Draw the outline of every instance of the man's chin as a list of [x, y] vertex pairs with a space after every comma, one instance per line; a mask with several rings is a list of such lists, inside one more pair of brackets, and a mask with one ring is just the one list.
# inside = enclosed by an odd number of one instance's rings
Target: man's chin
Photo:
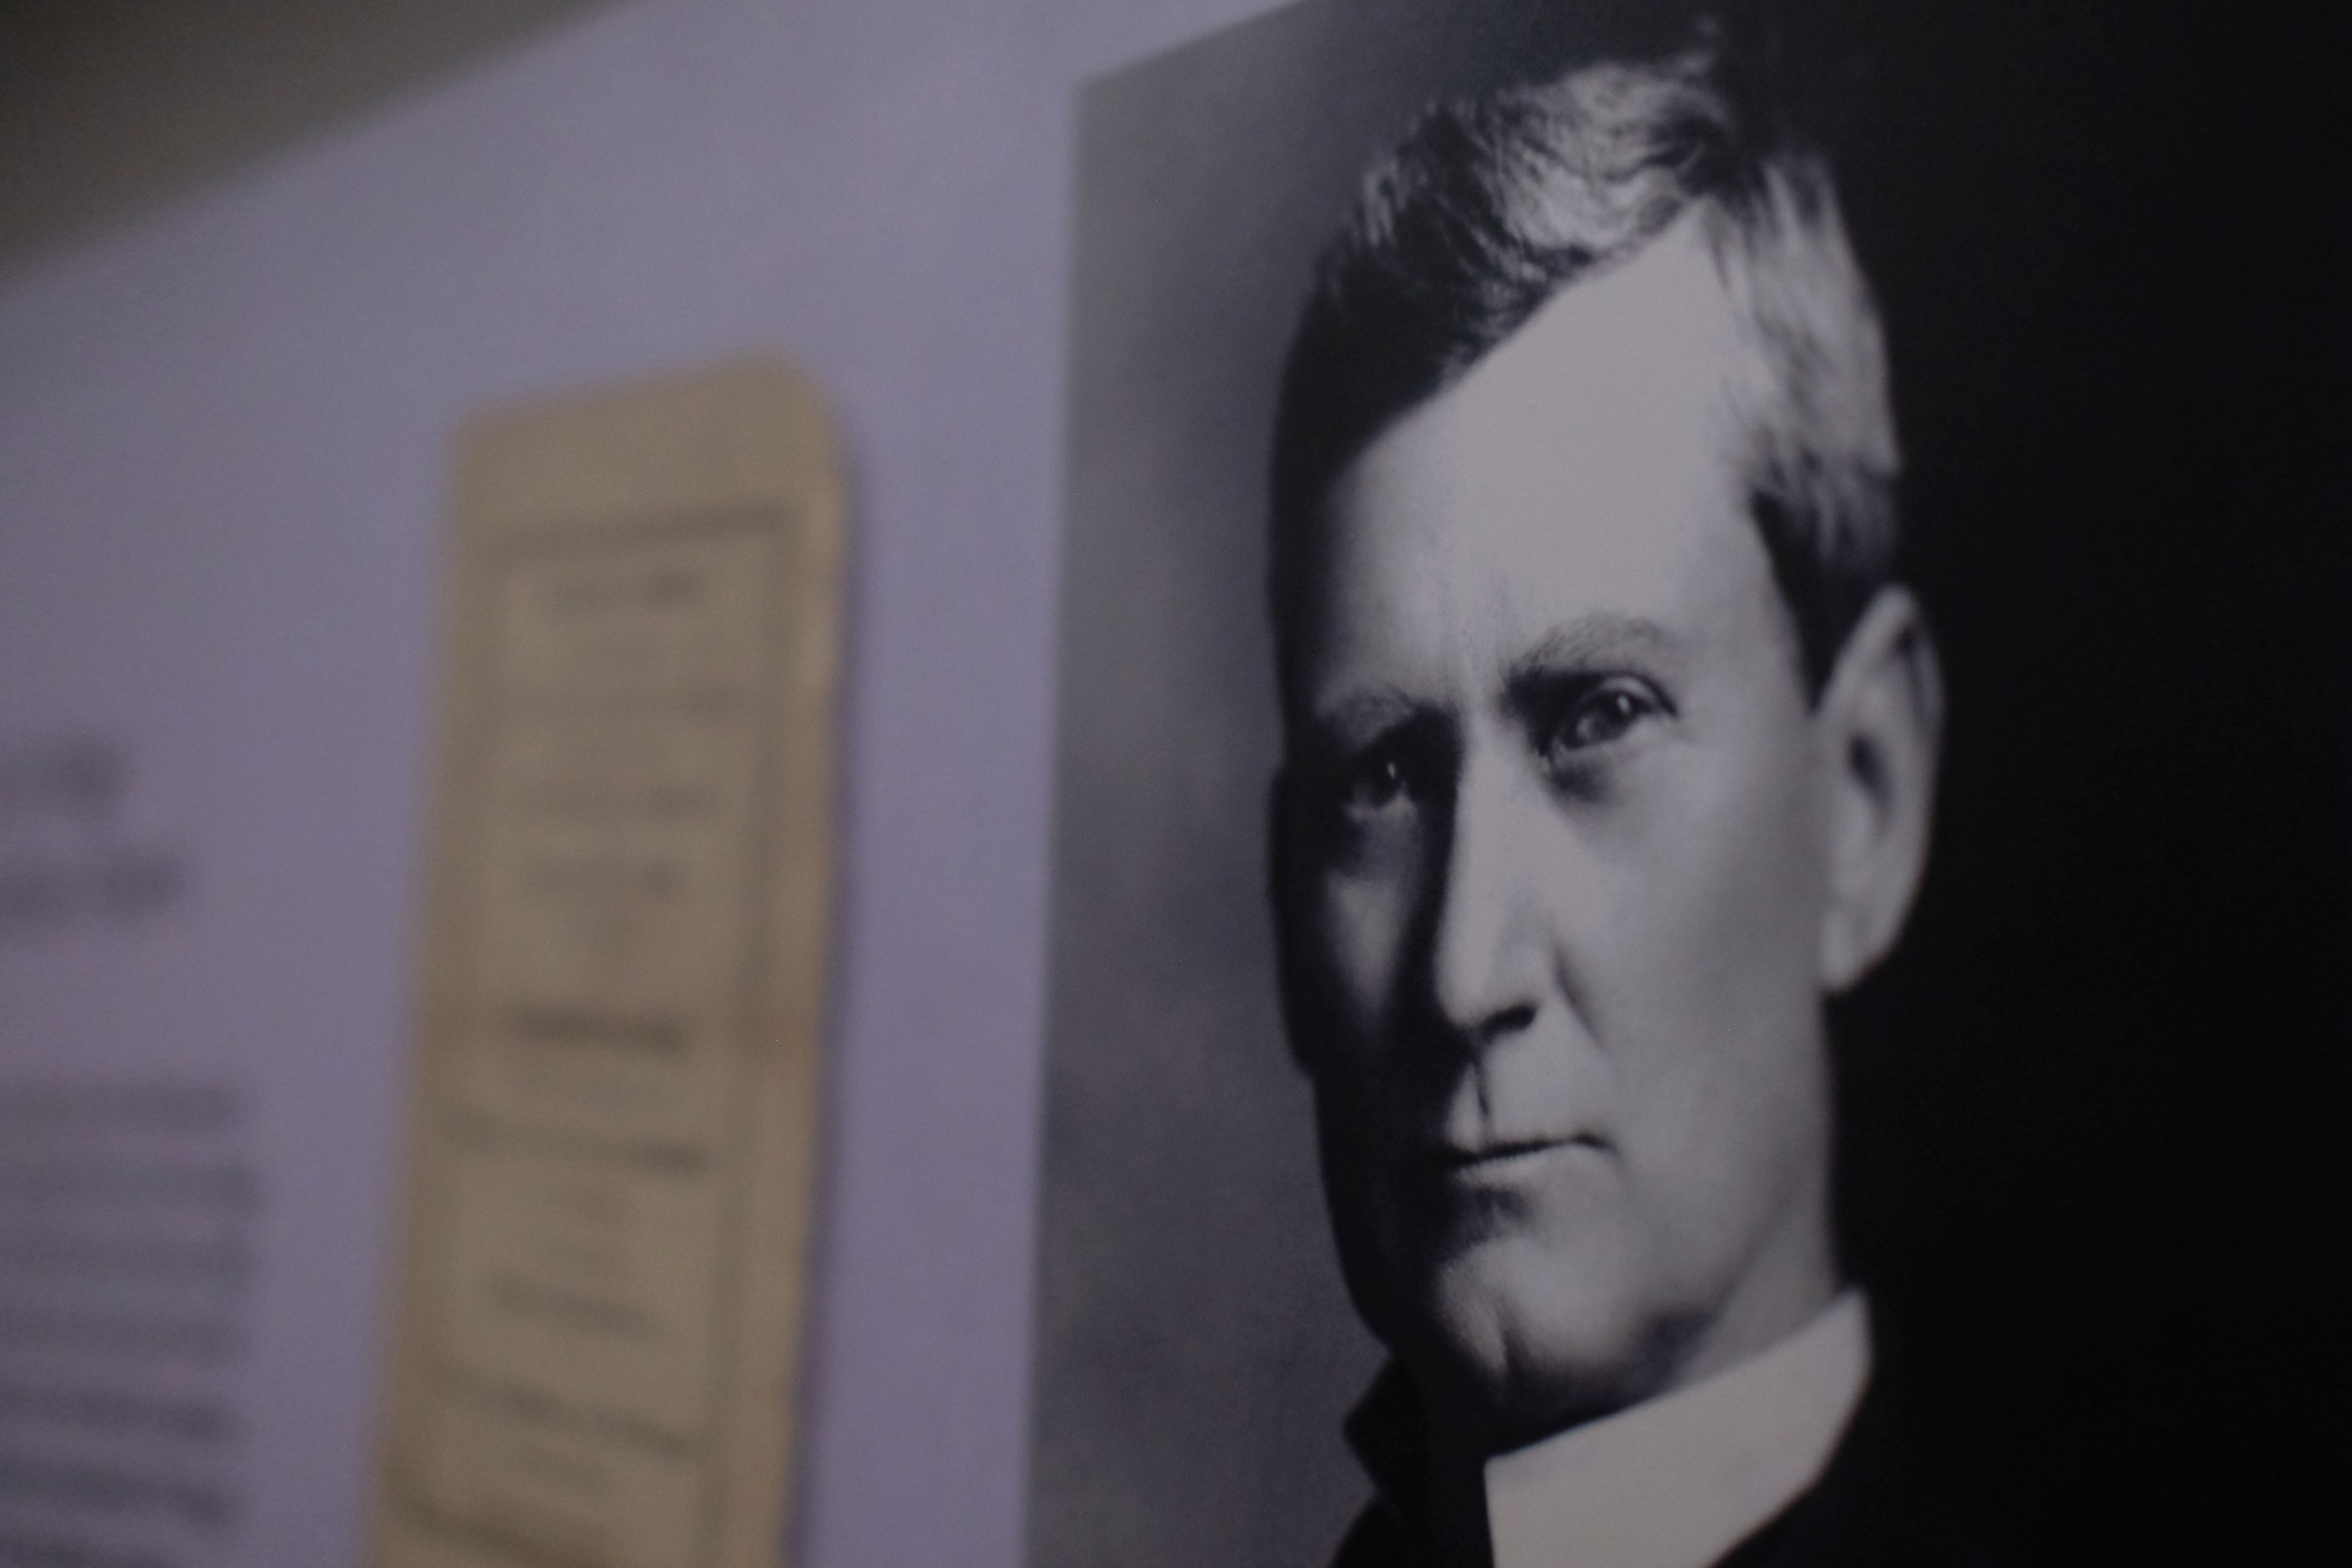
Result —
[[1499, 1452], [1632, 1405], [1663, 1390], [1696, 1329], [1670, 1316], [1632, 1310], [1621, 1294], [1594, 1289], [1590, 1278], [1578, 1279], [1556, 1268], [1512, 1267], [1516, 1260], [1483, 1247], [1444, 1266], [1431, 1280], [1420, 1322], [1395, 1345], [1445, 1425], [1458, 1427], [1489, 1452]]

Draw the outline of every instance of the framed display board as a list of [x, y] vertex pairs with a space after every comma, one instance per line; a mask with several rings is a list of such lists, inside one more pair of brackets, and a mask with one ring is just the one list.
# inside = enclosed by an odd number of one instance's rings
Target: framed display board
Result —
[[429, 900], [424, 937], [398, 1337], [391, 1375], [373, 1553], [379, 1568], [561, 1563], [614, 1568], [762, 1568], [774, 1561], [793, 1444], [792, 1411], [817, 1138], [844, 501], [836, 450], [817, 397], [788, 367], [760, 361], [488, 418], [466, 434], [457, 473]]
[[1029, 1565], [1832, 1563], [2335, 1561], [2346, 1554], [2351, 899], [2344, 234], [2322, 142], [2342, 25], [2277, 6], [1856, 0], [1303, 0], [1095, 79], [1077, 100], [1051, 943], [1027, 1546]]

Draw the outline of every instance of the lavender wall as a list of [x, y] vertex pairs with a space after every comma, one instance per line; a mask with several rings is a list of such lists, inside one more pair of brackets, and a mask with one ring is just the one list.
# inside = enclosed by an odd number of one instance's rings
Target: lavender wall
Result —
[[791, 353], [834, 390], [857, 481], [830, 1135], [795, 1560], [818, 1565], [1011, 1564], [1019, 1559], [1046, 871], [1053, 621], [1075, 84], [1083, 77], [1265, 7], [1260, 0], [636, 0], [89, 244], [0, 273], [0, 754], [64, 732], [117, 738], [131, 763], [119, 831], [173, 846], [190, 878], [179, 903], [133, 923], [76, 925], [0, 942], [0, 1076], [145, 1068], [241, 1079], [267, 1175], [253, 1352], [244, 1363], [253, 1487], [233, 1562], [348, 1563], [359, 1557], [386, 1275], [432, 675], [437, 538], [452, 424], [484, 405], [763, 346]]

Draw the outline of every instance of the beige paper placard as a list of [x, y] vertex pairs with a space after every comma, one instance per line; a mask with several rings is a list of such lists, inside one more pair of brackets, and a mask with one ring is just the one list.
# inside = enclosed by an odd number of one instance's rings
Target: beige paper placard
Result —
[[466, 434], [458, 470], [398, 1326], [375, 1521], [376, 1568], [768, 1568], [778, 1560], [811, 1210], [824, 953], [843, 494], [835, 448], [816, 396], [784, 366], [754, 362], [486, 420]]

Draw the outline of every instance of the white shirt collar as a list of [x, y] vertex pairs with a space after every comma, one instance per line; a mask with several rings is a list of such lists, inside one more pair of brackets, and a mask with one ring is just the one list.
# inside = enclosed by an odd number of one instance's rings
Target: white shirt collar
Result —
[[1873, 1357], [1867, 1311], [1858, 1292], [1848, 1290], [1796, 1334], [1711, 1378], [1487, 1461], [1484, 1478], [1495, 1568], [1706, 1568], [1777, 1514], [1818, 1479], [1848, 1424], [1870, 1374]]

